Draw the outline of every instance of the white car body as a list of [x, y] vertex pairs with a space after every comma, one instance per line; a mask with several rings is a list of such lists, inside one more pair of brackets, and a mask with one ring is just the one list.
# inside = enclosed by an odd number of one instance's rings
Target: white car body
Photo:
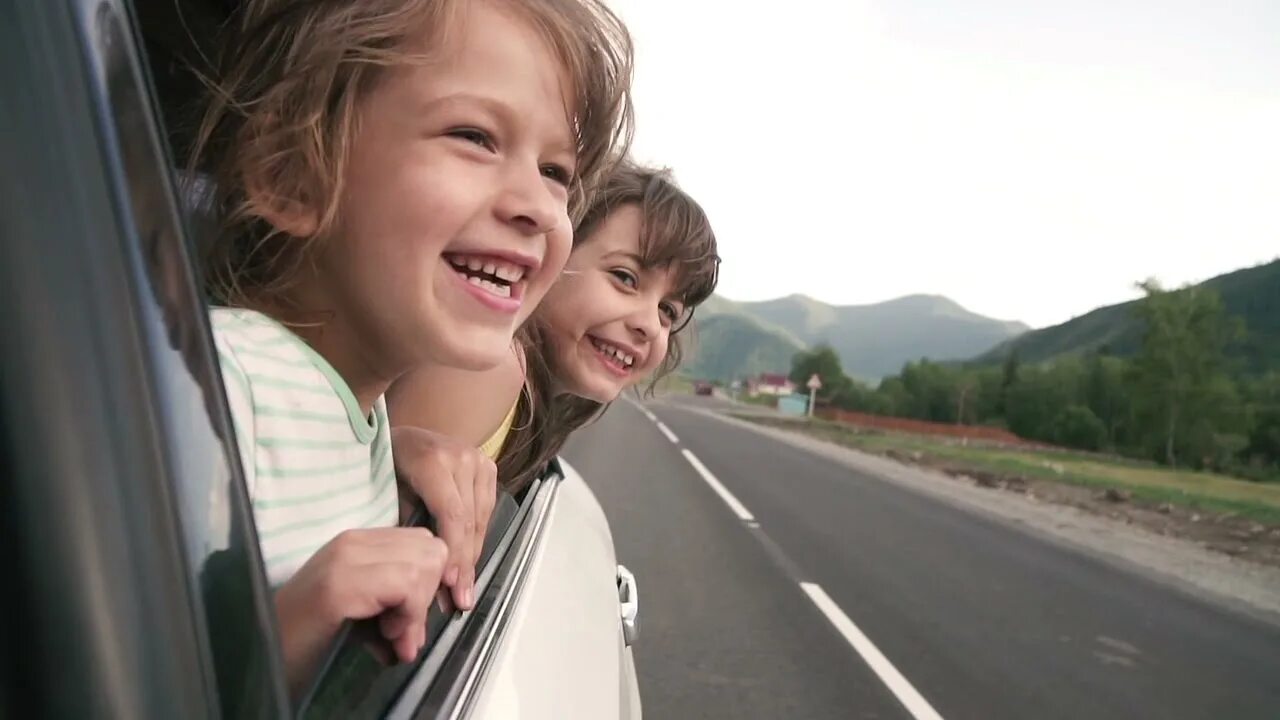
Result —
[[578, 473], [561, 460], [565, 477], [560, 481], [514, 606], [511, 620], [494, 655], [469, 717], [520, 720], [600, 719], [637, 720], [642, 716], [632, 649], [626, 643], [621, 620], [614, 541], [601, 506]]

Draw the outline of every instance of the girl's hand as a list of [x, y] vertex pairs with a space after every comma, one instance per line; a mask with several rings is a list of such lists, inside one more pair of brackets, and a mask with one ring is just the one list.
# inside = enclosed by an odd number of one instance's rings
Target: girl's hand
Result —
[[379, 616], [379, 630], [392, 646], [399, 661], [412, 662], [425, 643], [427, 613], [441, 580], [447, 557], [446, 545], [425, 528], [377, 528], [348, 530], [324, 545], [274, 596], [290, 693], [296, 695], [310, 681], [332, 640], [345, 620]]
[[[428, 511], [437, 521], [437, 528], [449, 551], [443, 582], [451, 588], [454, 605], [465, 610], [473, 609], [476, 571], [486, 533], [496, 501], [497, 485], [497, 466], [477, 448], [447, 436], [420, 428], [404, 426], [391, 429], [393, 455], [399, 482], [424, 502]], [[402, 491], [401, 515], [403, 521], [412, 505]]]

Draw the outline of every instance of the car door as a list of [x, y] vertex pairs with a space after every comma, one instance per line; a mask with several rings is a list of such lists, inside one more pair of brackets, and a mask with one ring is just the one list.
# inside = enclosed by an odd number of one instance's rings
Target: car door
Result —
[[[476, 609], [447, 617], [434, 611], [429, 623], [429, 643], [421, 659], [413, 665], [381, 666], [369, 645], [379, 641], [353, 624], [344, 634], [328, 664], [299, 713], [310, 720], [346, 718], [501, 718], [627, 720], [640, 718], [640, 703], [630, 643], [634, 638], [636, 595], [633, 578], [619, 585], [612, 538], [600, 506], [580, 477], [567, 465], [557, 461], [517, 499], [504, 494], [489, 533], [477, 583]], [[630, 602], [620, 603], [621, 588]]]
[[561, 459], [559, 478], [520, 587], [513, 597], [508, 620], [489, 661], [489, 668], [470, 707], [471, 717], [528, 719], [597, 718], [640, 719], [640, 700], [631, 646], [638, 632], [639, 597], [634, 577], [616, 562], [614, 542], [603, 510], [581, 476]]

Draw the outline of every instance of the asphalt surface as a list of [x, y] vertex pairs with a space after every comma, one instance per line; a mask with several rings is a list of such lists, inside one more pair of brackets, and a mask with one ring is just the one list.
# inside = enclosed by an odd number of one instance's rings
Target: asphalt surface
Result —
[[[642, 621], [636, 656], [645, 716], [658, 719], [729, 718], [1280, 718], [1280, 628], [1001, 523], [989, 520], [773, 439], [694, 413], [681, 404], [719, 405], [721, 401], [689, 397], [647, 406], [679, 439], [672, 443], [638, 407], [619, 402], [602, 421], [579, 432], [565, 454], [596, 492], [609, 518], [620, 560], [637, 575]], [[867, 641], [855, 647], [800, 585], [817, 584]], [[681, 453], [688, 449], [755, 519], [743, 521]]]

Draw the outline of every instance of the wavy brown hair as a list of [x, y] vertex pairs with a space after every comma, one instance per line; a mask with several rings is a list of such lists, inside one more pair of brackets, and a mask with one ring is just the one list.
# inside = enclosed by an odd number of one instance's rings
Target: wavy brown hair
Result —
[[[296, 277], [314, 243], [328, 233], [337, 219], [348, 150], [358, 129], [358, 103], [386, 67], [433, 61], [433, 57], [410, 52], [407, 44], [425, 29], [434, 48], [447, 36], [463, 2], [495, 2], [518, 14], [542, 35], [564, 67], [575, 93], [569, 112], [576, 138], [577, 171], [570, 188], [570, 216], [579, 217], [591, 192], [624, 155], [632, 134], [631, 80], [634, 49], [627, 28], [601, 0], [244, 0], [232, 15], [217, 46], [224, 50], [204, 75], [211, 92], [190, 153], [191, 176], [213, 177], [212, 211], [222, 220], [219, 234], [205, 254], [209, 293], [220, 302], [242, 305], [279, 299]], [[319, 230], [309, 238], [290, 237], [272, 228], [253, 199], [264, 189], [270, 201], [307, 203], [319, 208]], [[250, 181], [263, 187], [251, 195]]]
[[[656, 383], [678, 367], [685, 353], [686, 328], [691, 324], [695, 307], [711, 296], [717, 283], [720, 260], [712, 225], [700, 205], [676, 185], [670, 172], [626, 163], [606, 179], [575, 227], [574, 249], [590, 241], [593, 234], [615, 210], [631, 205], [640, 209], [639, 253], [643, 268], [673, 268], [675, 272], [674, 293], [686, 309], [686, 315], [671, 330], [666, 355], [643, 392], [651, 396]], [[517, 418], [498, 458], [499, 478], [504, 487], [515, 491], [527, 483], [560, 451], [571, 433], [601, 415], [609, 405], [570, 395], [553, 396], [556, 369], [552, 364], [552, 334], [539, 322], [536, 314], [517, 335], [526, 352], [526, 391], [518, 401]]]

